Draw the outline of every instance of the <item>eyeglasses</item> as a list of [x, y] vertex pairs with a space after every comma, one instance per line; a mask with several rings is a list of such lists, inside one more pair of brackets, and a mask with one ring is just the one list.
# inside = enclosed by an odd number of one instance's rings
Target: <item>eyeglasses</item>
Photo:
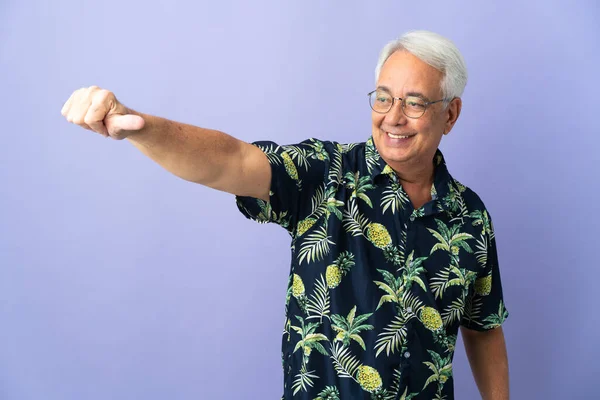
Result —
[[373, 111], [384, 114], [388, 112], [394, 104], [395, 100], [401, 100], [401, 107], [403, 112], [407, 117], [416, 119], [421, 117], [425, 112], [429, 105], [447, 100], [448, 99], [442, 99], [434, 101], [428, 102], [421, 98], [416, 96], [408, 96], [404, 98], [391, 96], [389, 93], [381, 90], [375, 90], [369, 93], [368, 93], [370, 105]]

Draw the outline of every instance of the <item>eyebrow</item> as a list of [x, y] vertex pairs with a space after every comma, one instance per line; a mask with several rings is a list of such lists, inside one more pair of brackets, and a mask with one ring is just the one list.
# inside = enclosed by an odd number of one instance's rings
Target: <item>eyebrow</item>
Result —
[[[412, 91], [405, 94], [407, 95], [404, 96], [413, 96], [418, 97], [426, 101], [429, 101], [429, 98], [423, 94], [419, 92]], [[384, 86], [379, 86], [378, 85], [377, 90], [382, 90], [387, 92], [391, 95], [391, 91], [388, 87]]]
[[426, 101], [429, 101], [429, 98], [423, 94], [419, 92], [409, 92], [405, 95], [408, 96], [413, 96], [418, 97]]

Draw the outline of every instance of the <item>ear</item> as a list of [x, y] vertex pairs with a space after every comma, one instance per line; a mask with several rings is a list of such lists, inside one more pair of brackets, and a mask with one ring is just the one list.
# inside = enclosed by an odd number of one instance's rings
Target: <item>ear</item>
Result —
[[447, 135], [451, 131], [459, 116], [461, 111], [462, 106], [462, 102], [461, 98], [457, 97], [452, 99], [445, 111], [446, 121], [444, 127], [444, 134]]

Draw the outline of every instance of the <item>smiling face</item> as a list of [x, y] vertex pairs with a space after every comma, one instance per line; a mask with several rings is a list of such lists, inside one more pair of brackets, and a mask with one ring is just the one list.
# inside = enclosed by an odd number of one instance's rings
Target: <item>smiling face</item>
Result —
[[[445, 109], [442, 102], [429, 105], [425, 113], [418, 119], [408, 118], [402, 111], [400, 101], [395, 100], [392, 109], [383, 115], [372, 110], [372, 129], [373, 139], [378, 150], [383, 159], [395, 170], [399, 172], [431, 166], [433, 158], [443, 135], [449, 133], [457, 119], [460, 112], [461, 100], [457, 97]], [[418, 96], [427, 102], [442, 99], [440, 84], [443, 77], [442, 73], [406, 51], [396, 51], [386, 61], [381, 70], [377, 84], [377, 89], [388, 93], [394, 97]]]

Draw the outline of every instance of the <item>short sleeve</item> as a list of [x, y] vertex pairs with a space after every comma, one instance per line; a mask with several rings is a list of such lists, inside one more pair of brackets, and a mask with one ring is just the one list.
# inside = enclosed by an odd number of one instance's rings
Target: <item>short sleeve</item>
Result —
[[[465, 305], [465, 313], [460, 323], [467, 328], [479, 331], [484, 331], [496, 328], [502, 325], [507, 318], [509, 314], [505, 306], [503, 294], [498, 259], [497, 249], [494, 231], [491, 219], [488, 215], [487, 211], [483, 212], [482, 232], [481, 237], [478, 241], [477, 246], [479, 250], [478, 259], [484, 265], [477, 277]], [[480, 252], [483, 247], [484, 251]], [[485, 255], [484, 259], [480, 258]]]
[[266, 153], [272, 172], [269, 203], [257, 198], [242, 196], [236, 196], [236, 203], [241, 213], [249, 219], [262, 223], [275, 223], [285, 228], [292, 234], [296, 231], [298, 222], [306, 215], [310, 214], [311, 200], [323, 193], [326, 185], [330, 162], [335, 146], [332, 142], [325, 142], [315, 139], [309, 139], [300, 143], [291, 145], [279, 145], [271, 141], [259, 141], [251, 143]]

